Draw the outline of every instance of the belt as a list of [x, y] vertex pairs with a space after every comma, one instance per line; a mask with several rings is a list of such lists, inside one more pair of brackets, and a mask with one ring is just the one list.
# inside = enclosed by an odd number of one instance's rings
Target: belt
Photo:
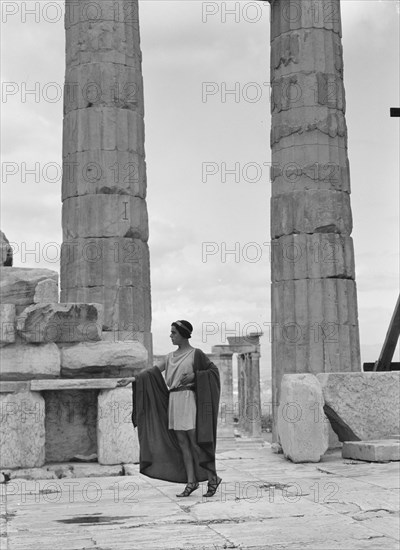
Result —
[[195, 390], [194, 386], [190, 386], [186, 385], [187, 386], [181, 386], [174, 388], [173, 388], [168, 391], [172, 392], [175, 392], [188, 390], [195, 391]]

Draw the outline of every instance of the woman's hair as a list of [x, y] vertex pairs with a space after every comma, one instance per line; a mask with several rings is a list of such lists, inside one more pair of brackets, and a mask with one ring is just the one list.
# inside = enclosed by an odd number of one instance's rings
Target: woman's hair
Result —
[[177, 321], [172, 323], [172, 327], [173, 325], [177, 330], [179, 334], [183, 337], [187, 339], [191, 338], [192, 330], [193, 332], [193, 327], [190, 322], [189, 322], [185, 320], [179, 320]]

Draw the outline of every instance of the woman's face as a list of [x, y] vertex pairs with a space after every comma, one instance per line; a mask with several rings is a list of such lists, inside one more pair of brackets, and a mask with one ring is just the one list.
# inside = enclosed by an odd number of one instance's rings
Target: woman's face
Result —
[[184, 337], [180, 335], [175, 326], [171, 326], [171, 331], [170, 335], [171, 341], [173, 345], [180, 345], [185, 339]]

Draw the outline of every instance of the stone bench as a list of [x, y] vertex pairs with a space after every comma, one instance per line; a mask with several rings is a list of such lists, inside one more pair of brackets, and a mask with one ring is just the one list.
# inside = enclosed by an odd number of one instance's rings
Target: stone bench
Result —
[[131, 422], [132, 406], [132, 386], [118, 388], [116, 379], [96, 378], [98, 379], [42, 379], [26, 381], [4, 381], [0, 383], [0, 442], [2, 450], [0, 457], [0, 468], [31, 468], [40, 467], [49, 462], [65, 462], [72, 461], [76, 455], [90, 455], [97, 454], [98, 463], [106, 465], [139, 462], [139, 447], [136, 433]]

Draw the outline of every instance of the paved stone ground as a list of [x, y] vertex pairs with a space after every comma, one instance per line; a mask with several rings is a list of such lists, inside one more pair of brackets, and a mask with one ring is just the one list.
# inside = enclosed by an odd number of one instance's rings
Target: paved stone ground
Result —
[[329, 454], [318, 464], [294, 464], [271, 452], [269, 444], [246, 444], [242, 442], [235, 449], [218, 453], [218, 472], [224, 480], [213, 500], [202, 498], [205, 484], [188, 498], [179, 500], [175, 495], [183, 486], [150, 479], [138, 474], [138, 466], [131, 466], [132, 476], [108, 477], [90, 477], [41, 481], [14, 480], [2, 485], [2, 520], [1, 550], [114, 550], [220, 550], [228, 548], [290, 550], [362, 550], [399, 550], [399, 463], [366, 463], [342, 459], [339, 450]]

